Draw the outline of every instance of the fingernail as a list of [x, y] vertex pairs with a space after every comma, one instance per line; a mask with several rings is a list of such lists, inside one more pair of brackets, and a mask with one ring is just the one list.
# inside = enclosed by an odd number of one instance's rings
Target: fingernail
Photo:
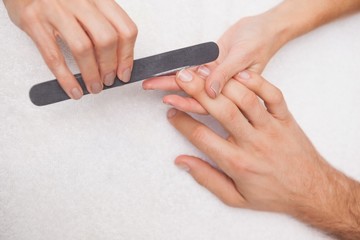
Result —
[[217, 97], [219, 95], [220, 89], [220, 83], [218, 82], [214, 82], [210, 85], [212, 86], [210, 87], [214, 94], [214, 97]]
[[183, 163], [176, 163], [176, 166], [180, 169], [184, 171], [189, 172], [190, 171], [190, 167], [187, 165]]
[[83, 95], [81, 91], [77, 88], [73, 88], [71, 91], [71, 93], [72, 99], [77, 100], [81, 99], [82, 95]]
[[144, 81], [142, 85], [143, 89], [146, 90], [153, 90], [152, 86]]
[[101, 92], [103, 88], [102, 84], [98, 83], [93, 83], [91, 86], [91, 93], [93, 94], [97, 94]]
[[131, 78], [131, 74], [132, 72], [131, 68], [126, 69], [125, 72], [124, 70], [122, 74], [122, 78], [121, 80], [126, 83], [127, 83], [129, 82]]
[[181, 81], [186, 82], [191, 82], [193, 79], [193, 77], [191, 73], [186, 69], [182, 69], [179, 73], [178, 76]]
[[115, 76], [116, 78], [115, 72], [111, 72], [111, 73], [106, 74], [104, 78], [104, 84], [107, 86], [112, 86], [114, 84]]
[[168, 111], [167, 116], [169, 119], [174, 117], [177, 113], [177, 110], [173, 108]]
[[163, 99], [163, 103], [170, 106], [174, 106], [172, 104], [164, 100]]
[[203, 65], [198, 68], [198, 73], [203, 77], [208, 77], [210, 74], [211, 73], [209, 68]]
[[246, 80], [250, 79], [251, 76], [250, 75], [247, 71], [242, 71], [244, 72], [241, 72], [237, 75], [242, 79]]

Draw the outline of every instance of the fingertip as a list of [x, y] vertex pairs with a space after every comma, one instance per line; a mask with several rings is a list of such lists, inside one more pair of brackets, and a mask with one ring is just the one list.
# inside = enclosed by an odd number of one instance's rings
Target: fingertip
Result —
[[193, 73], [187, 69], [183, 69], [177, 73], [176, 78], [182, 82], [187, 83], [191, 82], [192, 81], [194, 77], [193, 78]]
[[162, 100], [163, 100], [163, 103], [169, 105], [173, 106], [171, 99], [172, 98], [168, 95], [164, 96]]
[[217, 96], [217, 94], [212, 87], [212, 83], [211, 81], [210, 83], [211, 79], [209, 79], [206, 81], [205, 88], [207, 94], [210, 98], [215, 99]]
[[116, 77], [115, 71], [111, 71], [111, 72], [106, 74], [103, 78], [104, 85], [109, 87], [113, 85]]
[[98, 94], [102, 91], [104, 86], [103, 85], [103, 84], [99, 82], [94, 82], [96, 83], [92, 83], [89, 88], [88, 91], [92, 94]]
[[209, 97], [213, 99], [217, 98], [220, 95], [221, 91], [221, 82], [223, 78], [219, 77], [216, 71], [215, 71], [211, 74], [210, 74], [206, 81], [206, 91]]
[[119, 79], [125, 83], [126, 83], [130, 82], [132, 74], [132, 68], [130, 67], [124, 69], [124, 68], [119, 67], [119, 69], [117, 73]]
[[178, 110], [174, 108], [170, 108], [172, 109], [168, 110], [167, 114], [167, 118], [170, 119], [174, 118], [178, 112]]
[[176, 166], [180, 169], [187, 172], [190, 172], [191, 169], [190, 166], [185, 160], [186, 159], [185, 156], [180, 156], [176, 158], [174, 163], [175, 163]]
[[235, 77], [235, 79], [245, 84], [249, 83], [248, 82], [252, 77], [252, 73], [250, 71], [246, 70], [239, 72]]
[[151, 83], [149, 80], [146, 80], [142, 82], [142, 88], [145, 90], [153, 90]]
[[207, 67], [208, 66], [202, 65], [198, 67], [196, 72], [197, 72], [199, 76], [205, 79], [210, 76], [211, 72], [211, 70]]
[[80, 100], [82, 98], [83, 94], [82, 90], [76, 87], [74, 88], [70, 91], [69, 97], [74, 100]]
[[218, 97], [221, 91], [221, 85], [218, 81], [214, 81], [214, 82], [210, 84], [210, 92], [211, 96], [209, 97], [216, 98], [217, 98], [217, 95]]

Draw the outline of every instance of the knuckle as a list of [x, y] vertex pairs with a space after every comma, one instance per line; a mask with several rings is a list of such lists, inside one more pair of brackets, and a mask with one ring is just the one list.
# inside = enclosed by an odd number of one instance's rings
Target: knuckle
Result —
[[138, 29], [135, 23], [131, 23], [129, 24], [121, 30], [120, 35], [120, 39], [124, 41], [135, 41], [135, 40], [137, 37], [138, 33]]
[[110, 33], [99, 34], [98, 38], [96, 40], [96, 45], [101, 48], [110, 48], [117, 45], [118, 39], [117, 35], [113, 32], [112, 32]]
[[247, 92], [242, 95], [244, 96], [241, 96], [240, 101], [240, 105], [244, 107], [251, 107], [257, 104], [258, 100], [258, 98], [255, 93], [251, 92], [252, 91], [247, 91]]
[[280, 104], [284, 102], [284, 96], [281, 90], [275, 87], [271, 95], [271, 100], [270, 98], [271, 103], [276, 104]]
[[71, 47], [74, 54], [79, 56], [83, 56], [89, 54], [92, 50], [93, 46], [90, 40], [83, 40], [81, 41], [77, 41], [73, 43]]
[[226, 163], [226, 168], [231, 169], [232, 173], [237, 176], [237, 175], [246, 173], [247, 172], [251, 171], [251, 167], [250, 165], [251, 163], [245, 159], [244, 160], [244, 156], [239, 152], [234, 152], [236, 153], [229, 154], [223, 158], [225, 159], [224, 163]]
[[19, 25], [23, 27], [28, 26], [30, 26], [36, 22], [38, 18], [38, 13], [37, 8], [32, 5], [34, 4], [30, 4], [30, 5], [24, 8], [21, 13], [19, 19]]
[[239, 111], [237, 107], [230, 106], [232, 107], [225, 107], [224, 109], [224, 113], [220, 115], [220, 118], [222, 118], [222, 121], [231, 122], [236, 122], [238, 118], [239, 114]]
[[44, 55], [44, 59], [47, 65], [53, 70], [57, 68], [63, 64], [63, 57], [55, 50], [48, 50]]
[[202, 125], [199, 125], [195, 127], [195, 128], [192, 132], [190, 138], [191, 140], [199, 142], [203, 142], [206, 141], [207, 137], [207, 129], [206, 127]]
[[133, 61], [134, 57], [132, 52], [128, 52], [126, 53], [121, 53], [121, 56], [119, 58], [121, 63], [125, 65], [126, 64], [130, 65]]

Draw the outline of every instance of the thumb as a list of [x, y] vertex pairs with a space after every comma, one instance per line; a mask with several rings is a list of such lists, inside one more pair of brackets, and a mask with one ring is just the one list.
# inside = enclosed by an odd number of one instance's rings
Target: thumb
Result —
[[206, 81], [206, 91], [208, 95], [212, 98], [216, 98], [221, 92], [224, 87], [229, 80], [238, 73], [246, 69], [250, 65], [245, 62], [246, 59], [242, 59], [238, 54], [230, 53], [224, 60], [223, 62], [213, 69]]

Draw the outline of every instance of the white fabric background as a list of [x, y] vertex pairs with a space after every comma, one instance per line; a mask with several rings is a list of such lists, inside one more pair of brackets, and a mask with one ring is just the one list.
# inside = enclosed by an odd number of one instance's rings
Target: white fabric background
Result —
[[[330, 239], [324, 235], [286, 216], [228, 208], [173, 165], [174, 158], [181, 153], [203, 156], [171, 127], [166, 120], [167, 107], [162, 104], [163, 92], [144, 92], [140, 83], [112, 90], [95, 97], [86, 97], [80, 102], [67, 102], [41, 108], [32, 105], [27, 95], [31, 85], [53, 78], [30, 39], [9, 21], [4, 7], [0, 4], [0, 190], [0, 240], [51, 239], [230, 239], [277, 239]], [[360, 14], [329, 24], [291, 43], [281, 50], [271, 62], [264, 73], [267, 78], [283, 90], [290, 108], [300, 124], [323, 155], [335, 166], [360, 181], [360, 126], [359, 94], [360, 90]], [[136, 49], [137, 58], [216, 39], [234, 22], [244, 16], [259, 13], [277, 4], [279, 0], [206, 1], [180, 0], [176, 1], [154, 0], [119, 1], [137, 23], [140, 31]], [[68, 58], [73, 70], [77, 71], [74, 62]]]

